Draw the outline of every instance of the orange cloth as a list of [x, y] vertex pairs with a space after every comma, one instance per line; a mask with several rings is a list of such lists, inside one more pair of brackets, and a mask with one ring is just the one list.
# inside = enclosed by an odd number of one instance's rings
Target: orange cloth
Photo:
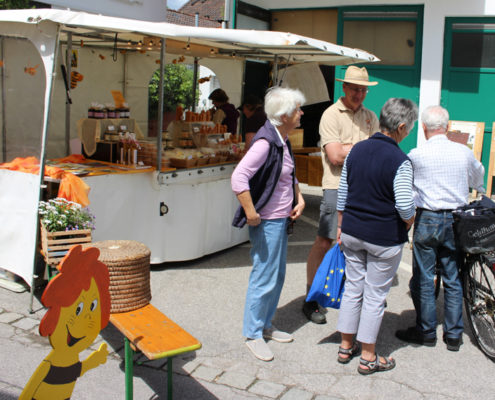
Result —
[[87, 160], [86, 159], [82, 154], [71, 154], [71, 155], [61, 158], [53, 160], [62, 163], [83, 163]]
[[[45, 175], [56, 179], [60, 179], [60, 183], [58, 197], [62, 197], [70, 201], [76, 202], [80, 204], [84, 207], [88, 206], [90, 202], [88, 197], [90, 188], [83, 180], [71, 173], [57, 167], [49, 166], [45, 166]], [[6, 169], [29, 173], [35, 174], [39, 174], [39, 162], [37, 158], [33, 157], [27, 157], [25, 158], [17, 157], [12, 162], [0, 164], [0, 169]]]

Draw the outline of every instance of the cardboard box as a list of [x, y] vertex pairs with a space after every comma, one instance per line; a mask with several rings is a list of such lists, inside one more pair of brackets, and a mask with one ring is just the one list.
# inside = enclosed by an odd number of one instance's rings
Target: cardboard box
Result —
[[308, 158], [310, 158], [306, 155], [300, 155], [296, 154], [295, 156], [294, 154], [295, 163], [295, 167], [297, 180], [301, 183], [308, 183]]
[[323, 171], [322, 160], [320, 156], [308, 156], [308, 185], [313, 186], [322, 186], [322, 181]]
[[303, 142], [304, 130], [302, 129], [295, 129], [289, 133], [289, 138], [292, 148], [302, 148], [303, 146]]

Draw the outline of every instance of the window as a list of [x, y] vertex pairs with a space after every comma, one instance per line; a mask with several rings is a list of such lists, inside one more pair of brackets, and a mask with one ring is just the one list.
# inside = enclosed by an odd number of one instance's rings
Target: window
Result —
[[343, 37], [343, 45], [349, 47], [363, 49], [375, 55], [381, 59], [381, 64], [390, 65], [399, 65], [410, 66], [414, 65], [415, 61], [417, 18], [417, 12], [344, 12]]
[[478, 31], [474, 32], [465, 31], [465, 32], [453, 32], [452, 40], [451, 66], [456, 67], [487, 68], [495, 68], [495, 32], [482, 32]]

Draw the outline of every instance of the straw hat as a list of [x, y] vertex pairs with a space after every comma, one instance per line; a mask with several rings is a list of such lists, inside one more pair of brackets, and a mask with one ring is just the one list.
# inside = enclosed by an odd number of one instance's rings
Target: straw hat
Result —
[[346, 71], [344, 79], [340, 79], [336, 78], [337, 81], [359, 85], [366, 86], [374, 86], [379, 83], [375, 81], [370, 82], [369, 79], [368, 73], [365, 67], [360, 68], [355, 66], [349, 66]]

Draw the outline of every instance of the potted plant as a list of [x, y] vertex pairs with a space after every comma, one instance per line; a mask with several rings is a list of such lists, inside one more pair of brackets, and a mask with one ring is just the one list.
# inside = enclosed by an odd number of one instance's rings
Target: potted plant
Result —
[[94, 223], [95, 217], [91, 214], [87, 208], [83, 208], [80, 204], [61, 198], [57, 198], [46, 201], [40, 201], [39, 208], [42, 252], [48, 266], [56, 266], [72, 246], [78, 244], [82, 244], [91, 242], [91, 232], [95, 227]]

